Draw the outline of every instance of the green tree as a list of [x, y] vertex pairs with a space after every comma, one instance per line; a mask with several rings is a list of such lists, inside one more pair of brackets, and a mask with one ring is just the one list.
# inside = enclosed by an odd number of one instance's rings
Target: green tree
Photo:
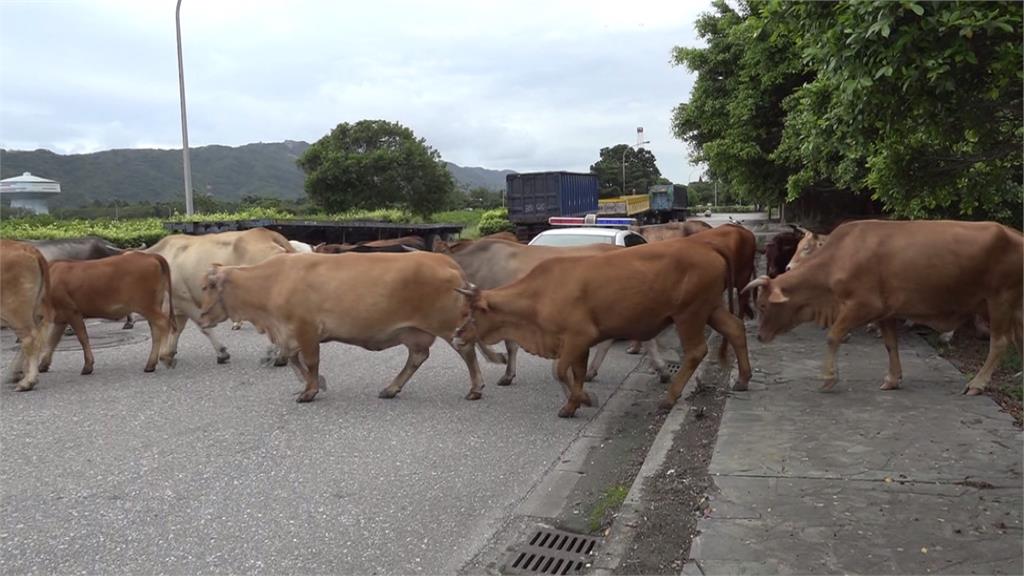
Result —
[[761, 203], [775, 203], [783, 198], [792, 169], [772, 154], [781, 142], [784, 124], [783, 100], [799, 86], [811, 79], [792, 40], [787, 36], [778, 34], [778, 24], [759, 15], [765, 2], [738, 2], [739, 12], [721, 0], [714, 0], [712, 13], [701, 14], [696, 23], [697, 32], [706, 44], [705, 48], [676, 47], [674, 51], [674, 63], [698, 74], [689, 102], [681, 103], [674, 111], [672, 125], [675, 136], [691, 145], [693, 161], [704, 163], [724, 181], [731, 183], [731, 188], [740, 198]]
[[[661, 173], [656, 164], [656, 159], [653, 153], [643, 148], [637, 149], [625, 144], [620, 144], [612, 147], [608, 147], [600, 149], [600, 159], [590, 167], [590, 172], [596, 174], [599, 180], [600, 197], [613, 197], [625, 194], [635, 194], [646, 193], [650, 185], [658, 183], [661, 178]], [[625, 160], [625, 192], [623, 192], [623, 160]]]
[[765, 18], [779, 23], [781, 34], [793, 39], [804, 61], [815, 71], [815, 79], [798, 89], [786, 104], [787, 117], [783, 141], [777, 157], [801, 168], [789, 178], [789, 196], [799, 195], [808, 182], [828, 178], [841, 186], [869, 190], [893, 214], [902, 217], [940, 216], [1003, 219], [1020, 223], [1022, 192], [1022, 79], [1022, 4], [1018, 2], [903, 2], [773, 3], [764, 10]]
[[354, 124], [342, 123], [307, 149], [296, 162], [306, 174], [305, 189], [313, 203], [328, 211], [337, 212], [353, 209], [370, 209], [391, 207], [404, 208], [420, 215], [427, 215], [445, 207], [454, 190], [454, 183], [438, 152], [425, 144], [425, 140], [416, 138], [413, 131], [399, 124], [381, 120], [363, 120]]

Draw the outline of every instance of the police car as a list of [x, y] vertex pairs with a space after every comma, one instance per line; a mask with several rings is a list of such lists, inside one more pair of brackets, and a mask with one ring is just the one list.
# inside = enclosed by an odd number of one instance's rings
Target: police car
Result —
[[628, 229], [630, 225], [636, 224], [636, 218], [596, 218], [593, 214], [585, 217], [555, 217], [549, 218], [548, 223], [553, 226], [563, 226], [567, 228], [555, 228], [541, 232], [530, 241], [528, 245], [557, 246], [575, 246], [602, 243], [612, 244], [627, 247], [647, 243], [643, 236]]

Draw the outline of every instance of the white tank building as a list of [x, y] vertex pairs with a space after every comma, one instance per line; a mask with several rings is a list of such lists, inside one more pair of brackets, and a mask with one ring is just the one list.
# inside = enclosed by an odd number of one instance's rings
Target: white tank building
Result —
[[29, 210], [37, 214], [48, 214], [49, 210], [47, 202], [51, 198], [60, 193], [60, 184], [56, 181], [43, 178], [33, 175], [29, 172], [25, 172], [20, 176], [12, 177], [0, 180], [0, 200], [10, 200], [10, 208], [20, 208]]

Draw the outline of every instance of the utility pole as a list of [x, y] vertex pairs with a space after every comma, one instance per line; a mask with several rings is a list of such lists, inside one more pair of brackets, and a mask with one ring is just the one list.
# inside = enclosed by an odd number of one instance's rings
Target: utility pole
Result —
[[193, 200], [187, 127], [187, 120], [185, 98], [185, 93], [181, 42], [180, 19], [180, 12], [181, 0], [177, 0], [176, 13], [177, 49], [179, 79], [180, 99], [182, 130], [183, 152], [183, 161], [184, 179], [186, 202], [186, 212], [188, 216], [193, 216]]
[[[625, 159], [626, 152], [631, 148], [627, 144], [623, 151], [622, 158], [620, 163], [622, 171], [622, 186], [621, 195], [627, 195], [626, 190]], [[651, 143], [649, 140], [643, 140], [643, 127], [637, 127], [637, 142], [635, 146], [638, 150], [645, 144]]]

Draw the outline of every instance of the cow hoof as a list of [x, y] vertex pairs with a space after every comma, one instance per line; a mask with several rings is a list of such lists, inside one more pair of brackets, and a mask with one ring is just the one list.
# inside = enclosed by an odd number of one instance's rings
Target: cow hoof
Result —
[[659, 379], [660, 383], [666, 383], [670, 382], [671, 378], [671, 375], [667, 372], [661, 372], [663, 373], [659, 373]]
[[155, 366], [149, 367], [151, 366], [148, 366], [144, 368], [144, 372], [147, 373], [151, 373], [155, 371]]
[[659, 413], [666, 413], [671, 411], [675, 405], [675, 402], [666, 398], [665, 398], [658, 402], [658, 409]]
[[983, 391], [982, 389], [969, 387], [965, 389], [964, 394], [968, 396], [975, 396], [980, 395], [984, 392]]
[[165, 358], [161, 360], [167, 368], [176, 368], [177, 360], [174, 356], [169, 358]]
[[296, 401], [299, 403], [307, 403], [313, 401], [317, 393], [318, 392], [307, 392], [303, 391], [298, 397]]
[[225, 364], [229, 362], [230, 358], [230, 354], [225, 353], [222, 355], [218, 354], [217, 359], [217, 364]]
[[509, 386], [513, 384], [513, 377], [505, 376], [504, 376], [497, 382], [497, 386]]
[[588, 372], [585, 376], [584, 381], [587, 382], [591, 382], [595, 380], [596, 380], [597, 374], [596, 372]]
[[881, 390], [895, 390], [900, 388], [900, 380], [892, 380], [886, 377], [880, 387]]
[[38, 368], [39, 372], [44, 373], [48, 372], [50, 367], [48, 364], [46, 365], [40, 365]]
[[83, 367], [83, 368], [80, 373], [82, 375], [88, 375], [92, 374], [93, 370], [93, 367], [89, 366], [87, 367]]
[[478, 400], [482, 398], [482, 393], [478, 391], [470, 391], [465, 397], [466, 400], [473, 401]]
[[732, 391], [748, 391], [748, 383], [746, 382], [737, 381], [733, 384]]
[[636, 346], [629, 346], [625, 351], [627, 354], [634, 355], [638, 354], [641, 352], [641, 348]]
[[822, 386], [819, 391], [826, 392], [832, 391], [836, 383], [836, 378], [826, 378], [823, 382]]
[[584, 396], [583, 404], [589, 407], [598, 407], [599, 403], [597, 396], [591, 392], [587, 392]]
[[391, 399], [396, 397], [398, 393], [397, 389], [396, 391], [389, 388], [385, 388], [379, 392], [378, 397], [385, 399]]
[[15, 387], [15, 391], [24, 392], [33, 390], [35, 383], [20, 383]]
[[571, 418], [575, 416], [576, 408], [566, 405], [560, 409], [558, 413], [558, 417], [563, 418]]
[[287, 365], [288, 363], [288, 359], [286, 358], [279, 357], [275, 357], [272, 363], [274, 367], [282, 367]]

